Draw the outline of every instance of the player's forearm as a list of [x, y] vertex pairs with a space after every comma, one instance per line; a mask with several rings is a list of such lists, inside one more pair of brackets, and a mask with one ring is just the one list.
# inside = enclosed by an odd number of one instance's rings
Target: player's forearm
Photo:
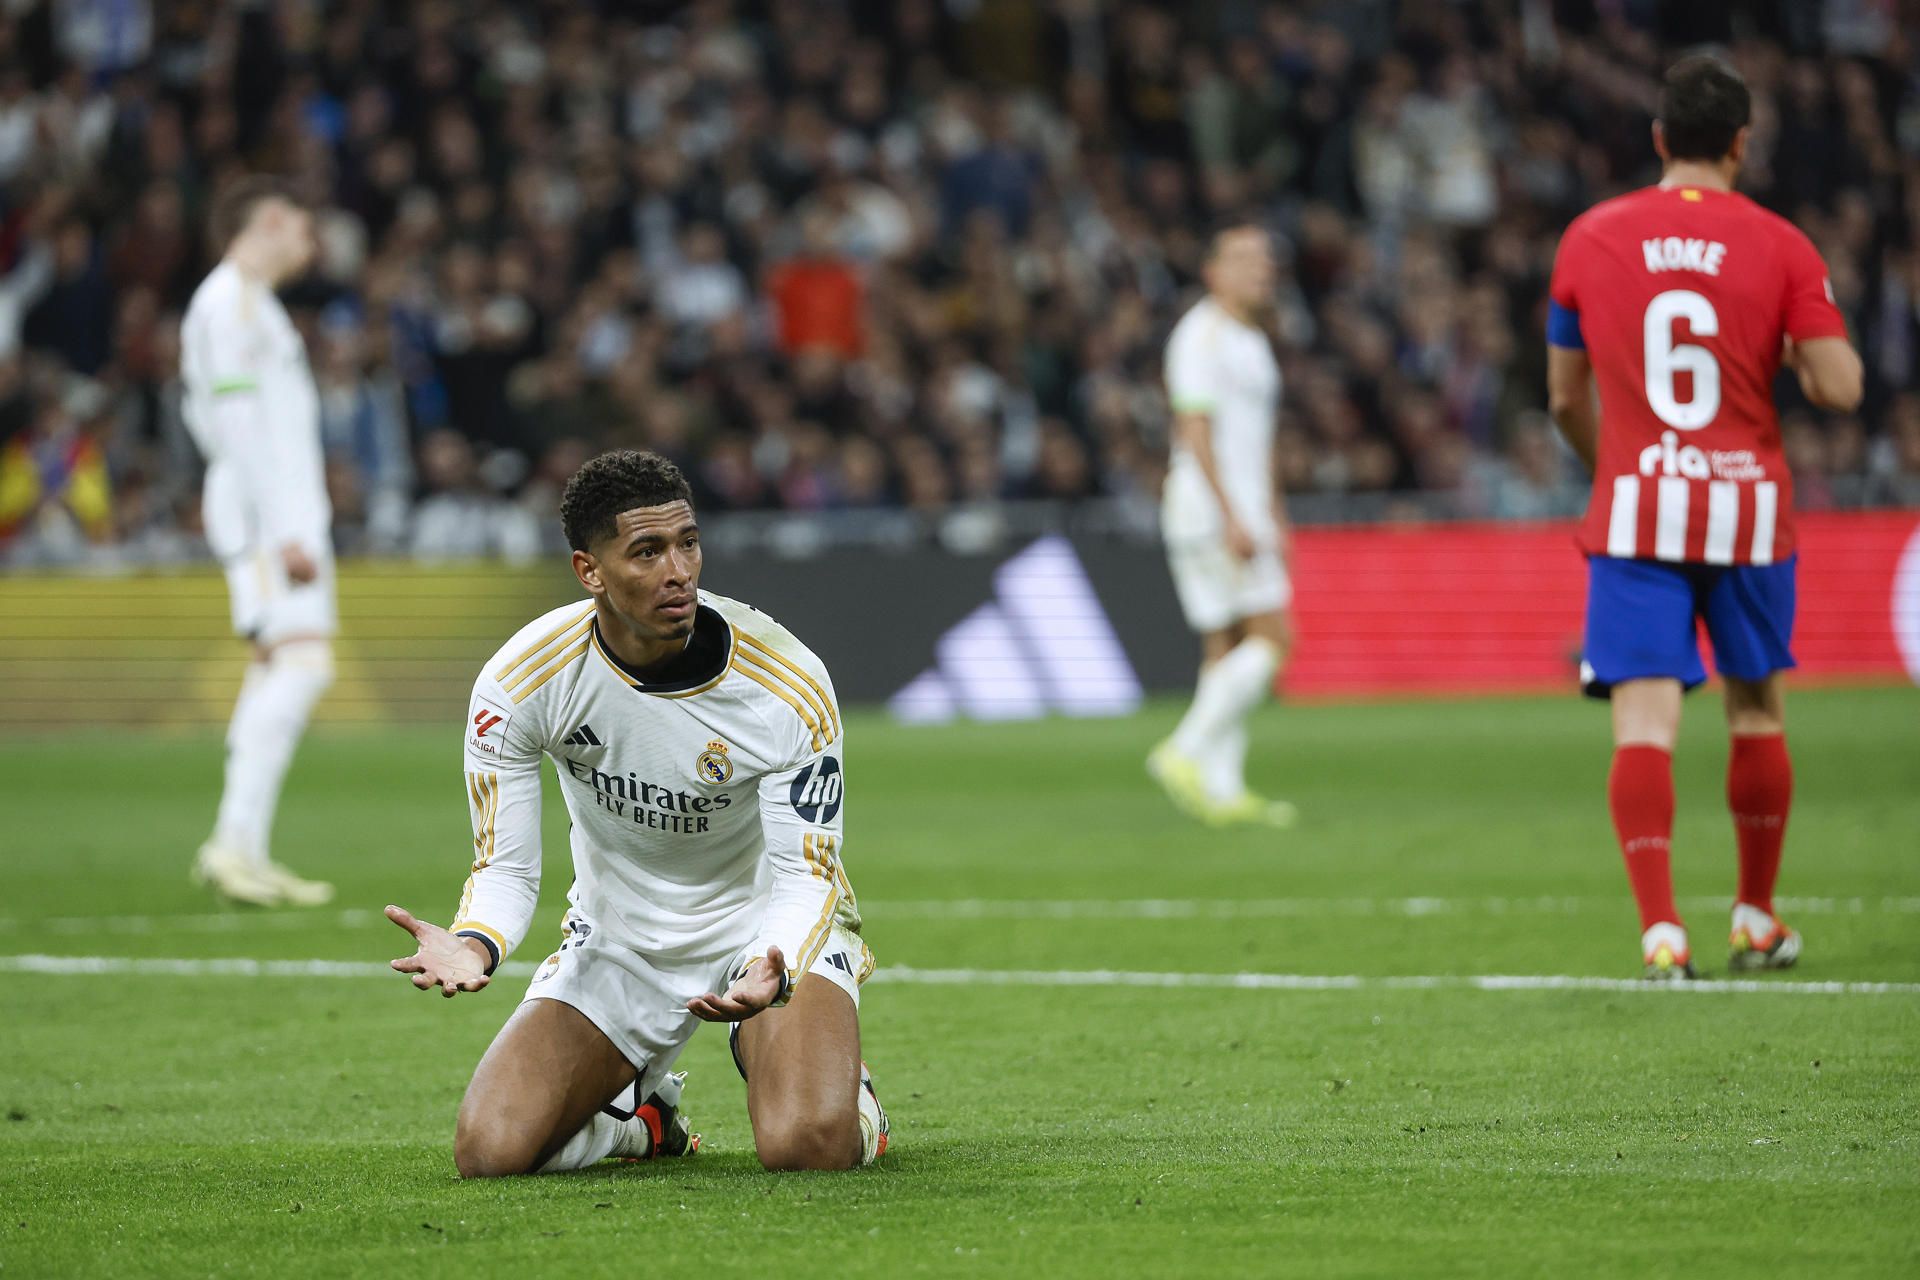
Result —
[[1210, 419], [1206, 415], [1192, 412], [1180, 414], [1176, 426], [1182, 446], [1193, 456], [1209, 489], [1224, 515], [1229, 518], [1236, 518], [1228, 498], [1214, 451]]
[[538, 877], [531, 878], [490, 867], [474, 872], [463, 892], [450, 932], [472, 939], [489, 952], [488, 971], [510, 956], [524, 938], [530, 926], [538, 898]]
[[277, 547], [291, 543], [313, 555], [325, 550], [330, 541], [331, 509], [326, 489], [324, 459], [316, 441], [289, 424], [268, 425], [273, 432], [272, 463], [262, 507], [263, 522]]
[[771, 946], [779, 946], [791, 973], [803, 973], [826, 945], [835, 917], [849, 890], [837, 859], [838, 835], [816, 830], [798, 831], [784, 826], [768, 831], [773, 870], [771, 894], [749, 954], [763, 957]]
[[473, 830], [473, 869], [464, 887], [450, 932], [475, 938], [491, 952], [493, 965], [507, 958], [525, 937], [537, 906], [540, 875], [540, 782], [537, 768], [529, 772], [470, 771], [466, 777]]
[[1590, 395], [1580, 399], [1552, 403], [1550, 413], [1560, 433], [1591, 473], [1597, 466], [1597, 452], [1598, 420]]
[[1812, 339], [1790, 347], [1790, 358], [1803, 393], [1812, 404], [1826, 412], [1851, 413], [1857, 409], [1864, 393], [1864, 368], [1860, 356], [1845, 339]]
[[209, 414], [222, 457], [232, 464], [240, 476], [242, 492], [261, 546], [277, 552], [290, 544], [315, 557], [326, 549], [330, 519], [319, 458], [299, 457], [276, 440], [270, 423], [266, 421], [266, 402], [256, 382], [238, 378], [227, 390], [216, 390]]

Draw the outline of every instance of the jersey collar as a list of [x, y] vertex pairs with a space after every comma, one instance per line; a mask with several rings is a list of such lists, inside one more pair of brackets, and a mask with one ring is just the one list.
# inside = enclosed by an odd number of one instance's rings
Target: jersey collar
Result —
[[688, 647], [691, 653], [675, 660], [676, 665], [684, 661], [688, 663], [687, 670], [677, 671], [667, 680], [646, 681], [611, 653], [603, 643], [597, 617], [591, 627], [592, 646], [613, 673], [637, 692], [664, 697], [689, 697], [712, 688], [724, 680], [730, 669], [735, 643], [732, 624], [717, 610], [701, 602], [696, 609], [694, 636]]

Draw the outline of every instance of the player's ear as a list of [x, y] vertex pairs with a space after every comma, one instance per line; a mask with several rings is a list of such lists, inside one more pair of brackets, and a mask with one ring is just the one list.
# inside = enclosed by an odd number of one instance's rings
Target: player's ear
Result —
[[1652, 143], [1656, 154], [1663, 163], [1670, 160], [1663, 123], [1657, 117], [1651, 124]]
[[604, 594], [605, 589], [598, 562], [590, 552], [576, 549], [571, 554], [571, 564], [578, 580], [589, 593], [597, 598]]
[[1729, 150], [1727, 158], [1737, 167], [1743, 165], [1751, 130], [1751, 126], [1742, 126], [1737, 132]]

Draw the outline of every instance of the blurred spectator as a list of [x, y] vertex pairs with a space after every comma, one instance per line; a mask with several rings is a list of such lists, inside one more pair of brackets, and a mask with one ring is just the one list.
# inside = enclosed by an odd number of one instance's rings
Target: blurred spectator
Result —
[[811, 211], [802, 221], [803, 247], [798, 255], [777, 267], [769, 274], [767, 290], [776, 312], [779, 349], [789, 355], [811, 352], [828, 354], [842, 360], [856, 359], [864, 349], [860, 283], [853, 266], [839, 255], [833, 243], [834, 223], [825, 209]]
[[429, 434], [421, 444], [419, 462], [423, 495], [414, 511], [408, 550], [416, 557], [435, 560], [495, 556], [513, 560], [529, 560], [540, 552], [540, 526], [534, 517], [488, 488], [483, 481], [472, 443], [456, 431], [442, 428]]
[[323, 325], [316, 341], [314, 376], [319, 395], [321, 439], [330, 466], [339, 469], [338, 487], [352, 492], [351, 515], [336, 501], [336, 521], [365, 535], [364, 551], [395, 551], [403, 547], [413, 486], [413, 470], [401, 391], [392, 372], [373, 363], [364, 331], [353, 317], [342, 312]]
[[26, 544], [30, 558], [68, 559], [79, 546], [106, 542], [114, 532], [113, 495], [104, 453], [94, 428], [111, 405], [103, 388], [87, 379], [71, 379], [58, 395], [45, 398], [31, 425], [0, 448], [0, 544], [15, 542]]
[[85, 222], [75, 218], [64, 222], [53, 234], [52, 281], [25, 319], [25, 338], [28, 345], [48, 348], [71, 369], [86, 376], [97, 373], [106, 360], [114, 297], [100, 266], [92, 232]]
[[[705, 0], [697, 5], [256, 5], [116, 3], [0, 6], [0, 385], [12, 546], [91, 553], [105, 537], [171, 553], [191, 530], [196, 466], [180, 442], [174, 353], [179, 307], [210, 264], [201, 230], [212, 193], [250, 169], [276, 171], [316, 204], [322, 251], [313, 277], [288, 293], [318, 378], [342, 546], [443, 555], [526, 549], [551, 522], [556, 478], [569, 460], [617, 442], [662, 448], [685, 463], [703, 504], [719, 509], [971, 511], [1000, 499], [1107, 500], [1147, 517], [1165, 466], [1167, 411], [1157, 363], [1167, 328], [1192, 297], [1209, 226], [1236, 217], [1268, 225], [1289, 271], [1272, 329], [1285, 377], [1279, 463], [1305, 514], [1354, 510], [1533, 518], [1578, 510], [1584, 481], [1543, 425], [1542, 296], [1559, 229], [1592, 203], [1655, 177], [1647, 126], [1661, 68], [1683, 42], [1718, 39], [1751, 82], [1756, 108], [1744, 189], [1815, 239], [1867, 362], [1868, 394], [1858, 420], [1821, 420], [1782, 382], [1790, 452], [1806, 505], [1915, 501], [1920, 481], [1920, 92], [1913, 33], [1888, 5], [1849, 0], [1737, 7], [1570, 3], [1398, 5], [1383, 0], [1177, 7], [1137, 0], [995, 3]], [[84, 431], [60, 409], [70, 374], [93, 378], [111, 405]]]

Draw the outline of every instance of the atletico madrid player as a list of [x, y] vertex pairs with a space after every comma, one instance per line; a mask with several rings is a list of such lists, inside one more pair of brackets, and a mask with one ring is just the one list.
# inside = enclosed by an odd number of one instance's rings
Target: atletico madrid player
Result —
[[1704, 682], [1696, 622], [1704, 621], [1722, 679], [1731, 748], [1727, 790], [1739, 851], [1738, 890], [1732, 914], [1732, 968], [1785, 968], [1798, 958], [1801, 940], [1774, 913], [1772, 898], [1792, 792], [1792, 772], [1784, 736], [1782, 673], [1792, 667], [1796, 558], [1792, 491], [1770, 388], [1783, 362], [1795, 372], [1806, 398], [1823, 410], [1851, 411], [1862, 396], [1862, 370], [1819, 254], [1799, 229], [1732, 190], [1748, 143], [1749, 92], [1736, 72], [1716, 58], [1693, 55], [1669, 69], [1652, 135], [1664, 168], [1660, 184], [1603, 202], [1574, 221], [1563, 235], [1553, 272], [1548, 324], [1550, 408], [1561, 431], [1594, 472], [1594, 488], [1580, 542], [1589, 559], [1589, 592], [1582, 676], [1588, 694], [1611, 699], [1615, 749], [1608, 787], [1610, 808], [1641, 917], [1644, 972], [1649, 979], [1693, 977], [1689, 944], [1670, 886], [1670, 838], [1675, 804], [1671, 763], [1684, 691]]

